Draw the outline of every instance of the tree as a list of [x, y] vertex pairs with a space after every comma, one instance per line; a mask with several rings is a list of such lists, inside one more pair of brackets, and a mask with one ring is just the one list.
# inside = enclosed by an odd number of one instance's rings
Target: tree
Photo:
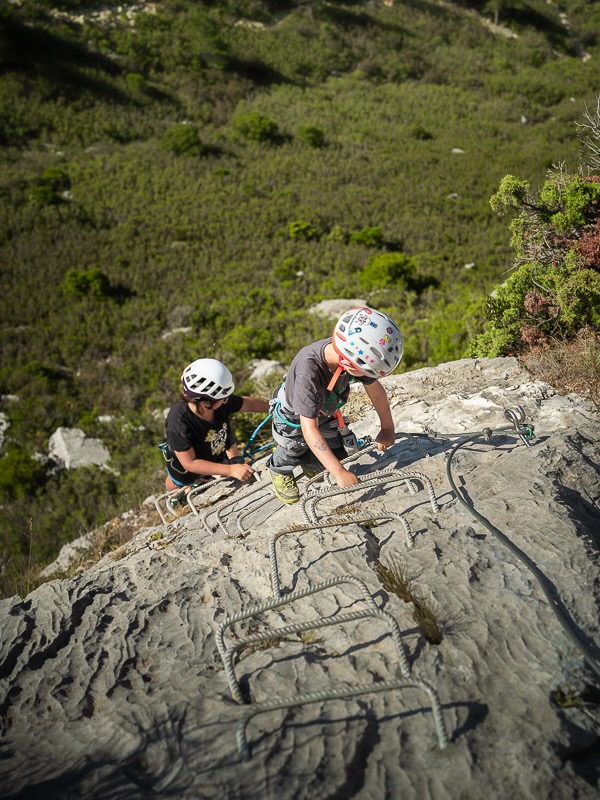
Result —
[[470, 356], [496, 356], [524, 350], [531, 346], [545, 343], [549, 338], [566, 339], [573, 338], [581, 327], [600, 325], [600, 178], [569, 174], [561, 167], [549, 173], [546, 181], [536, 196], [530, 193], [529, 183], [508, 175], [503, 178], [498, 191], [490, 200], [491, 207], [502, 215], [508, 210], [517, 209], [519, 214], [510, 224], [515, 261], [513, 274], [487, 298], [485, 313], [488, 321], [485, 332], [476, 337], [471, 344]]

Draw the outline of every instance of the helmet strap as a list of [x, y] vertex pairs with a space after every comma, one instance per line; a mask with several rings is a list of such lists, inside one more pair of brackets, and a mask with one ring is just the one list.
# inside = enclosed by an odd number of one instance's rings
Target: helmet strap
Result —
[[327, 391], [332, 391], [339, 377], [344, 370], [343, 365], [339, 364], [332, 378], [327, 387]]

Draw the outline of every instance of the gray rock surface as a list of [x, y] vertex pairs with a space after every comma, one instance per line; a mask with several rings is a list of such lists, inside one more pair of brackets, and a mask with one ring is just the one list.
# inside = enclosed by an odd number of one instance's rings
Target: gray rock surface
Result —
[[318, 314], [333, 319], [337, 318], [346, 311], [352, 308], [369, 305], [366, 301], [361, 299], [342, 299], [336, 299], [324, 300], [311, 306], [308, 310], [311, 313]]
[[[599, 778], [600, 692], [599, 668], [600, 426], [597, 416], [578, 395], [560, 396], [548, 385], [531, 380], [514, 359], [460, 361], [385, 379], [397, 431], [396, 445], [384, 454], [368, 448], [349, 463], [367, 485], [336, 495], [330, 482], [299, 480], [303, 502], [285, 508], [273, 496], [259, 461], [261, 481], [242, 489], [220, 480], [196, 499], [196, 509], [139, 533], [124, 548], [76, 577], [44, 584], [26, 597], [1, 600], [0, 683], [2, 707], [0, 778], [5, 797], [18, 798], [295, 798], [552, 798], [596, 798]], [[376, 564], [400, 565], [412, 593], [431, 613], [443, 638], [432, 644], [414, 614], [415, 606], [382, 586]], [[241, 714], [269, 702], [290, 703], [306, 693], [366, 689], [362, 694], [258, 713], [247, 722], [248, 761], [240, 760]], [[377, 434], [376, 417], [362, 389], [353, 393], [347, 408], [357, 435]], [[219, 630], [226, 646], [259, 634], [227, 671], [218, 648]], [[436, 692], [450, 743], [443, 747], [424, 683]], [[535, 430], [521, 435], [504, 414], [518, 405]], [[288, 602], [272, 609], [277, 582]], [[321, 530], [304, 530], [312, 513], [318, 516]], [[402, 688], [403, 651], [411, 674]], [[238, 689], [251, 704], [242, 706], [231, 697]], [[222, 629], [228, 616], [248, 614]], [[401, 649], [393, 635], [395, 623], [400, 631]], [[456, 496], [475, 507], [477, 517]]]
[[49, 456], [67, 469], [74, 469], [85, 466], [104, 466], [110, 460], [110, 454], [108, 450], [99, 439], [87, 438], [82, 430], [75, 428], [69, 428], [59, 427], [49, 439]]
[[262, 380], [276, 374], [283, 375], [286, 370], [285, 366], [280, 362], [266, 359], [255, 359], [250, 362], [251, 372], [249, 378], [254, 381]]

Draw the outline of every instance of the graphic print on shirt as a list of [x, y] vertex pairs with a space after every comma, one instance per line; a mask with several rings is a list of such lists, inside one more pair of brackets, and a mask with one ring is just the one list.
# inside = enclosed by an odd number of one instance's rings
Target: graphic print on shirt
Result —
[[211, 430], [207, 433], [205, 441], [210, 445], [212, 456], [221, 455], [226, 450], [226, 446], [228, 429], [227, 423], [224, 423], [219, 431]]

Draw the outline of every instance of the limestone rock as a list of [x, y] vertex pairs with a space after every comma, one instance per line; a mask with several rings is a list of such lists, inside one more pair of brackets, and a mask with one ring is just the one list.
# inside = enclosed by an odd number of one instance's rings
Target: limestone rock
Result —
[[[27, 596], [0, 600], [1, 784], [5, 798], [190, 798], [307, 800], [317, 798], [444, 800], [452, 798], [503, 800], [507, 797], [596, 800], [598, 784], [600, 597], [600, 420], [579, 395], [561, 396], [523, 371], [515, 359], [480, 359], [455, 362], [384, 379], [394, 418], [397, 442], [384, 453], [368, 447], [347, 463], [361, 482], [340, 494], [326, 477], [311, 482], [299, 477], [301, 503], [285, 507], [275, 499], [267, 479], [205, 499], [196, 510], [139, 532], [129, 543], [74, 578], [47, 582]], [[377, 434], [377, 417], [367, 400], [353, 392], [353, 428], [358, 435]], [[518, 406], [533, 429], [525, 437], [505, 414]], [[404, 597], [382, 580], [381, 564], [393, 573]], [[444, 725], [450, 743], [441, 742], [439, 725]], [[432, 620], [442, 640], [431, 641]], [[245, 742], [249, 761], [239, 758]]]
[[352, 308], [369, 305], [366, 301], [361, 299], [332, 299], [330, 300], [324, 300], [311, 306], [308, 310], [310, 313], [317, 314], [333, 319], [337, 319], [346, 311]]
[[69, 428], [59, 427], [49, 439], [49, 456], [67, 469], [74, 469], [85, 466], [104, 466], [111, 456], [108, 450], [99, 439], [87, 438], [82, 430], [75, 428]]

